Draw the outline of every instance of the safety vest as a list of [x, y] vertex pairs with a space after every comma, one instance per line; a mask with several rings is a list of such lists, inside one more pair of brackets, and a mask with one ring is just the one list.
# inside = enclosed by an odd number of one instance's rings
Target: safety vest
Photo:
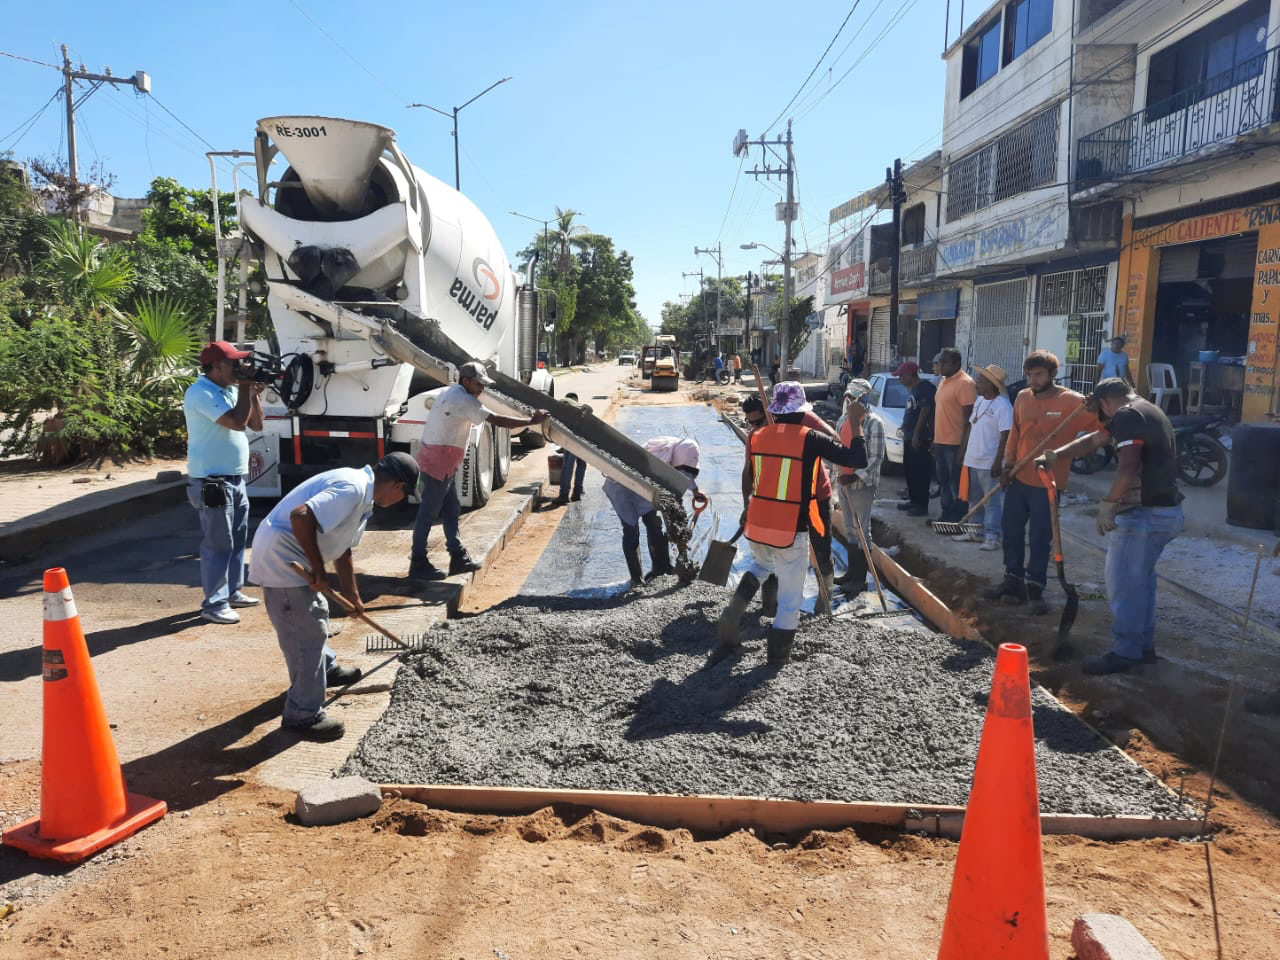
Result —
[[791, 546], [796, 537], [804, 509], [808, 509], [809, 522], [820, 536], [826, 532], [814, 497], [820, 463], [816, 457], [810, 475], [803, 476], [804, 445], [810, 428], [797, 424], [778, 424], [759, 429], [748, 436], [748, 454], [751, 458], [753, 481], [752, 493], [748, 506], [745, 534], [751, 541], [782, 548]]

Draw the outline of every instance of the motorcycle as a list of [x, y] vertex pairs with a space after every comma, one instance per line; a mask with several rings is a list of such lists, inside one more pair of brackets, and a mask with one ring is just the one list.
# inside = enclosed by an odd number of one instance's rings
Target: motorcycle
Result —
[[1169, 418], [1174, 430], [1178, 472], [1182, 481], [1190, 485], [1207, 487], [1219, 482], [1228, 472], [1230, 452], [1230, 437], [1226, 427], [1230, 424], [1226, 416], [1214, 414], [1210, 415], [1177, 415]]

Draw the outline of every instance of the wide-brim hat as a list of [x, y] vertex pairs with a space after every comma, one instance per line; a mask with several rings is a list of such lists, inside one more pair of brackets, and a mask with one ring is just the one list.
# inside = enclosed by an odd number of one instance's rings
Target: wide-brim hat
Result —
[[1004, 369], [996, 364], [992, 364], [985, 366], [980, 366], [976, 367], [976, 372], [981, 376], [986, 378], [998, 388], [1002, 390], [1006, 388], [1007, 375]]

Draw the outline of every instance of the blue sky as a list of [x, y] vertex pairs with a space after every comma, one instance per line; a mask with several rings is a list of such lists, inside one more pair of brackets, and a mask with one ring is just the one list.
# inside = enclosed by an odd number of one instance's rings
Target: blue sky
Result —
[[[453, 174], [452, 122], [429, 111], [404, 108], [417, 100], [449, 110], [505, 75], [513, 78], [460, 113], [461, 187], [489, 217], [512, 256], [541, 228], [506, 211], [550, 218], [557, 206], [582, 210], [581, 223], [610, 236], [634, 257], [639, 308], [656, 325], [662, 302], [696, 290], [697, 280], [680, 276], [699, 267], [714, 276], [714, 259], [694, 256], [692, 248], [723, 244], [726, 276], [757, 270], [767, 252], [738, 249], [753, 240], [781, 249], [783, 226], [773, 218], [777, 192], [743, 173], [729, 146], [740, 126], [752, 136], [782, 133], [786, 117], [772, 126], [851, 9], [845, 1], [790, 6], [762, 2], [613, 4], [576, 2], [460, 4], [318, 0], [225, 0], [220, 4], [125, 2], [110, 4], [73, 0], [56, 5], [9, 4], [0, 50], [52, 63], [59, 62], [58, 43], [68, 43], [74, 63], [127, 75], [144, 68], [152, 77], [154, 98], [138, 97], [130, 87], [98, 90], [76, 113], [81, 168], [99, 159], [117, 176], [117, 195], [140, 196], [153, 176], [168, 175], [200, 188], [209, 184], [205, 144], [164, 111], [164, 107], [217, 149], [250, 148], [255, 120], [277, 114], [305, 113], [366, 119], [393, 127], [408, 158], [449, 183]], [[797, 248], [824, 249], [828, 209], [879, 181], [895, 154], [913, 160], [939, 145], [943, 94], [943, 0], [861, 0], [817, 72], [792, 109], [802, 220], [797, 226]], [[66, 153], [62, 100], [54, 100], [16, 145], [17, 133], [57, 89], [61, 75], [45, 67], [0, 56], [0, 150], [12, 148], [17, 159]]]

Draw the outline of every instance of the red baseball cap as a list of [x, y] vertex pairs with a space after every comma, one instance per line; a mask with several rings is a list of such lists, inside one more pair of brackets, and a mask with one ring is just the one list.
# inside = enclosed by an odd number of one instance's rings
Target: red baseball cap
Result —
[[251, 351], [239, 350], [232, 344], [223, 340], [207, 343], [200, 352], [199, 359], [200, 364], [211, 364], [220, 360], [234, 360], [241, 359], [251, 356]]
[[918, 375], [919, 371], [919, 367], [917, 363], [913, 361], [904, 361], [894, 372], [894, 376], [900, 377], [905, 374]]

